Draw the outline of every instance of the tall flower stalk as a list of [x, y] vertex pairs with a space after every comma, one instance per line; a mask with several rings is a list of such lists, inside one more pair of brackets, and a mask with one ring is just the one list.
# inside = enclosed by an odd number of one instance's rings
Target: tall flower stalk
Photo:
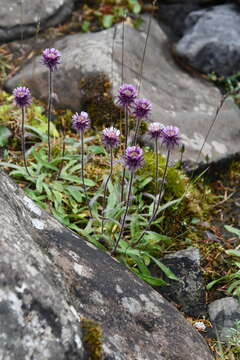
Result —
[[162, 145], [164, 145], [165, 146], [167, 150], [167, 154], [166, 161], [163, 174], [161, 181], [159, 192], [157, 198], [157, 204], [155, 205], [153, 213], [149, 221], [147, 226], [142, 233], [135, 243], [133, 245], [135, 246], [139, 244], [146, 232], [147, 231], [149, 230], [152, 223], [156, 218], [159, 208], [163, 193], [165, 184], [166, 182], [167, 171], [169, 163], [171, 151], [176, 147], [179, 146], [180, 141], [179, 132], [179, 128], [174, 126], [166, 126], [166, 127], [162, 129]]
[[[125, 134], [124, 153], [126, 150], [128, 145], [129, 129], [129, 112], [131, 105], [132, 107], [137, 96], [137, 92], [135, 87], [133, 85], [129, 84], [123, 84], [119, 89], [117, 99], [117, 104], [124, 108], [125, 126]], [[124, 195], [124, 187], [126, 171], [124, 166], [123, 171], [122, 177], [121, 192], [121, 202], [123, 201]]]
[[90, 206], [88, 197], [85, 184], [84, 175], [84, 144], [83, 137], [85, 130], [89, 128], [90, 126], [90, 120], [87, 112], [82, 111], [80, 114], [76, 113], [72, 116], [72, 125], [73, 129], [80, 133], [81, 159], [81, 176], [83, 187], [84, 193], [86, 198], [87, 204], [89, 211], [91, 217], [93, 217], [91, 208]]
[[158, 156], [158, 141], [163, 135], [164, 124], [163, 126], [160, 122], [155, 122], [148, 125], [148, 133], [151, 139], [154, 140], [155, 150], [155, 160], [156, 158], [155, 167], [155, 193], [154, 199], [153, 214], [155, 211], [156, 203], [158, 188], [158, 169], [159, 165]]
[[54, 48], [48, 49], [50, 48], [47, 48], [43, 51], [42, 56], [42, 64], [46, 66], [49, 70], [49, 80], [48, 101], [48, 161], [52, 160], [51, 159], [51, 154], [50, 133], [50, 129], [52, 110], [52, 103], [53, 83], [53, 71], [57, 69], [57, 67], [60, 63], [60, 58], [61, 56], [59, 51]]
[[31, 176], [28, 169], [27, 164], [25, 152], [25, 124], [24, 126], [25, 118], [25, 108], [30, 104], [31, 100], [31, 95], [29, 89], [26, 87], [18, 87], [13, 90], [13, 94], [15, 99], [16, 106], [17, 106], [21, 108], [21, 113], [22, 119], [21, 124], [22, 124], [21, 128], [21, 132], [22, 136], [21, 143], [22, 154], [24, 162], [25, 169], [27, 174]]
[[105, 183], [104, 190], [103, 204], [102, 215], [102, 232], [103, 234], [104, 225], [104, 221], [106, 205], [106, 195], [108, 183], [110, 180], [112, 176], [113, 168], [113, 148], [117, 147], [119, 144], [120, 131], [113, 127], [109, 127], [111, 128], [105, 128], [102, 132], [102, 141], [104, 145], [110, 152], [110, 172], [107, 179]]
[[113, 255], [115, 254], [119, 243], [122, 237], [124, 229], [130, 203], [131, 190], [132, 186], [134, 172], [139, 168], [143, 166], [142, 165], [144, 160], [143, 154], [143, 150], [138, 146], [132, 146], [127, 148], [125, 154], [123, 158], [124, 167], [126, 167], [130, 172], [130, 177], [128, 189], [128, 193], [127, 197], [126, 206], [122, 221], [119, 235], [114, 247], [111, 253]]

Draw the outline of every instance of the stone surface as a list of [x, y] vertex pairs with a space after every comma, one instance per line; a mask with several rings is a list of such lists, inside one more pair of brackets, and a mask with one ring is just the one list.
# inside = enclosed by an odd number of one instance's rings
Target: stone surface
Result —
[[159, 9], [156, 14], [156, 18], [159, 20], [161, 25], [168, 34], [174, 41], [178, 40], [183, 36], [185, 29], [185, 20], [189, 13], [200, 9], [199, 1], [193, 1], [191, 0], [187, 1], [183, 1], [174, 1], [168, 2], [164, 1], [160, 2]]
[[[208, 82], [192, 76], [182, 71], [175, 63], [171, 55], [167, 37], [154, 19], [152, 23], [143, 70], [143, 79], [140, 96], [151, 99], [153, 105], [152, 120], [175, 125], [180, 127], [183, 141], [186, 147], [184, 159], [196, 160], [198, 153], [221, 98], [220, 91]], [[62, 52], [62, 63], [54, 76], [54, 92], [59, 101], [57, 107], [71, 108], [75, 111], [82, 109], [91, 113], [93, 104], [98, 111], [98, 115], [92, 118], [94, 126], [94, 121], [104, 118], [104, 111], [108, 110], [105, 100], [106, 96], [104, 84], [112, 78], [114, 86], [113, 93], [115, 94], [121, 82], [121, 45], [122, 29], [121, 24], [116, 27], [116, 33], [113, 68], [113, 78], [111, 74], [112, 66], [111, 62], [112, 44], [114, 29], [110, 29], [96, 33], [78, 34], [66, 37], [54, 43], [53, 46]], [[202, 161], [207, 156], [211, 159], [218, 159], [233, 153], [240, 151], [240, 125], [239, 121], [240, 111], [230, 98], [225, 104], [215, 125], [212, 130], [202, 153]], [[124, 81], [138, 85], [138, 77], [146, 34], [143, 30], [139, 31], [126, 24], [125, 31]], [[48, 72], [40, 63], [40, 58], [36, 57], [17, 74], [6, 83], [6, 89], [10, 91], [24, 79], [25, 83], [36, 97], [47, 100], [48, 96]], [[179, 153], [173, 155], [175, 159], [179, 159]]]
[[82, 359], [81, 334], [76, 320], [82, 317], [89, 317], [100, 323], [103, 331], [103, 341], [104, 359], [119, 360], [135, 359], [140, 360], [193, 360], [208, 360], [213, 359], [204, 340], [180, 314], [176, 309], [154, 290], [106, 253], [100, 251], [63, 226], [59, 222], [35, 205], [4, 173], [0, 171], [0, 224], [2, 231], [0, 241], [1, 265], [0, 288], [0, 315], [3, 320], [0, 323], [0, 333], [1, 353], [5, 354], [4, 359], [14, 360], [41, 359]]
[[189, 14], [185, 21], [185, 30], [184, 35], [176, 45], [176, 53], [185, 60], [192, 66], [205, 73], [215, 72], [220, 75], [229, 76], [240, 71], [240, 7], [236, 4], [225, 4], [193, 12]]
[[155, 276], [159, 276], [165, 279], [169, 286], [154, 287], [156, 290], [167, 299], [177, 304], [179, 310], [193, 317], [201, 317], [206, 315], [205, 286], [200, 264], [200, 257], [199, 250], [195, 248], [184, 250], [182, 250], [161, 259], [161, 262], [170, 268], [174, 274], [178, 277], [180, 281], [170, 280], [161, 272], [159, 268], [154, 268], [153, 273]]
[[[235, 322], [240, 320], [240, 305], [238, 299], [231, 297], [224, 297], [226, 298], [219, 299], [212, 302], [208, 307], [209, 316], [212, 323], [214, 325], [213, 332], [216, 338], [219, 337], [221, 341], [227, 340], [230, 333], [230, 329], [235, 327]], [[217, 330], [217, 334], [216, 332], [215, 328]]]
[[0, 0], [1, 15], [0, 20], [0, 43], [2, 43], [16, 39], [25, 38], [28, 36], [36, 34], [39, 30], [47, 27], [57, 25], [69, 16], [73, 10], [74, 0], [4, 0]]

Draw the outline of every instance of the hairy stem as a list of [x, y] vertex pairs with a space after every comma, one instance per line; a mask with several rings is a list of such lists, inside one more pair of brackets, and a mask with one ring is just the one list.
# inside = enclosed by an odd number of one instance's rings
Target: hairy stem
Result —
[[[114, 70], [113, 66], [114, 62], [114, 49], [115, 41], [116, 37], [117, 29], [116, 25], [114, 25], [113, 34], [112, 43], [111, 60], [111, 81], [113, 85], [113, 78]], [[113, 122], [113, 107], [111, 107], [111, 125], [113, 126], [115, 122], [114, 120]]]
[[139, 75], [138, 85], [137, 88], [139, 94], [140, 92], [141, 85], [142, 83], [143, 71], [143, 67], [146, 53], [147, 45], [150, 33], [151, 26], [154, 13], [155, 7], [157, 0], [154, 0], [152, 3], [152, 9], [148, 24], [147, 33], [145, 42], [144, 47], [143, 54], [140, 66], [140, 70]]
[[51, 153], [50, 136], [50, 132], [51, 116], [52, 98], [52, 92], [53, 82], [52, 75], [52, 71], [50, 68], [49, 73], [49, 90], [48, 107], [48, 162], [50, 162], [51, 158]]
[[60, 177], [63, 166], [65, 153], [65, 126], [63, 126], [63, 130], [62, 143], [62, 158], [59, 169], [58, 173], [56, 177], [56, 180]]
[[157, 160], [159, 160], [158, 153], [158, 139], [156, 136], [155, 141], [155, 157], [156, 161], [155, 168], [155, 193], [154, 200], [153, 213], [154, 215], [156, 205], [156, 201], [158, 188], [158, 165], [159, 161]]
[[121, 77], [121, 82], [123, 85], [124, 79], [124, 55], [125, 39], [125, 15], [122, 20], [122, 60]]
[[122, 222], [120, 231], [119, 236], [115, 244], [114, 248], [111, 252], [111, 253], [113, 256], [116, 252], [116, 250], [121, 239], [123, 232], [125, 224], [126, 219], [128, 212], [130, 200], [131, 190], [133, 179], [133, 171], [131, 171], [131, 173], [130, 177], [128, 193], [126, 207]]
[[133, 141], [133, 145], [136, 145], [137, 141], [137, 139], [138, 135], [141, 122], [141, 119], [137, 119], [136, 125], [135, 127], [135, 131]]
[[93, 217], [87, 193], [84, 178], [84, 150], [83, 135], [83, 131], [79, 132], [81, 133], [81, 176], [83, 187], [84, 193], [86, 198], [87, 204], [89, 211], [91, 217]]
[[[129, 112], [128, 107], [126, 104], [124, 111], [125, 109], [125, 137], [124, 150], [124, 154], [127, 148], [128, 143], [129, 125]], [[124, 189], [125, 177], [126, 171], [124, 166], [123, 171], [122, 177], [121, 190], [121, 197], [120, 201], [122, 202], [124, 197]]]
[[104, 224], [104, 220], [106, 205], [106, 197], [107, 187], [108, 183], [112, 176], [113, 168], [113, 150], [111, 146], [110, 151], [110, 172], [108, 176], [107, 180], [104, 187], [104, 193], [103, 202], [102, 219], [102, 235], [103, 233]]
[[25, 153], [25, 128], [24, 124], [25, 114], [24, 107], [22, 107], [22, 140], [21, 144], [22, 150], [22, 154], [24, 162], [25, 169], [28, 175], [31, 176], [28, 170], [26, 158]]
[[155, 210], [152, 215], [147, 226], [142, 233], [135, 243], [134, 242], [133, 246], [137, 246], [139, 244], [146, 232], [147, 231], [149, 230], [152, 223], [155, 219], [158, 211], [162, 195], [163, 190], [164, 188], [166, 177], [168, 165], [169, 163], [171, 149], [168, 149], [167, 157], [163, 175], [160, 188], [159, 193], [157, 204], [157, 205], [155, 208]]

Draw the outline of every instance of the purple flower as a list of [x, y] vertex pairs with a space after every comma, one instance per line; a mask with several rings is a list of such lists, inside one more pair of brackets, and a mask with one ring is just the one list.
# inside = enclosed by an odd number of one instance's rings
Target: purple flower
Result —
[[78, 132], [83, 132], [88, 128], [90, 127], [90, 120], [88, 115], [89, 114], [83, 111], [79, 114], [76, 112], [72, 117], [72, 127]]
[[120, 88], [118, 92], [118, 97], [117, 104], [124, 106], [129, 106], [133, 103], [137, 96], [137, 91], [135, 87], [133, 85], [129, 84], [123, 84]]
[[60, 63], [60, 58], [61, 56], [59, 51], [54, 48], [48, 49], [50, 48], [47, 48], [43, 51], [42, 56], [42, 63], [48, 67], [50, 71], [54, 71]]
[[148, 117], [152, 109], [152, 105], [151, 105], [150, 101], [144, 98], [140, 99], [136, 99], [134, 102], [133, 109], [133, 113], [137, 119], [142, 120], [140, 119], [146, 118]]
[[105, 146], [105, 147], [109, 148], [113, 148], [117, 146], [118, 146], [119, 142], [120, 131], [117, 129], [113, 127], [109, 127], [111, 128], [105, 128], [102, 132], [102, 141]]
[[131, 171], [134, 171], [139, 168], [142, 167], [144, 159], [143, 152], [143, 150], [138, 146], [132, 146], [127, 148], [125, 154], [123, 158], [124, 165]]
[[179, 132], [179, 128], [174, 126], [167, 126], [163, 129], [162, 134], [163, 139], [162, 144], [165, 144], [168, 150], [170, 150], [179, 145], [180, 141]]
[[152, 122], [154, 123], [150, 123], [148, 127], [148, 133], [152, 139], [157, 139], [163, 136], [163, 133], [164, 125], [158, 122]]
[[29, 105], [31, 101], [31, 95], [29, 89], [26, 87], [18, 87], [13, 90], [13, 94], [15, 98], [16, 105], [22, 108], [23, 108]]

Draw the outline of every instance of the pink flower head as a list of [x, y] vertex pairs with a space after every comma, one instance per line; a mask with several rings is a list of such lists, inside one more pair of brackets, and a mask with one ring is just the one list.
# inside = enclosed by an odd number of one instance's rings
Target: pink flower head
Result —
[[129, 84], [124, 84], [119, 88], [118, 95], [117, 104], [121, 105], [122, 106], [128, 106], [128, 107], [133, 104], [137, 96], [137, 91], [135, 87], [133, 85]]
[[144, 161], [143, 150], [138, 146], [132, 146], [127, 148], [124, 156], [123, 159], [124, 164], [130, 171], [134, 171], [141, 167], [142, 167]]
[[31, 95], [29, 89], [26, 87], [18, 87], [13, 90], [13, 94], [15, 98], [15, 101], [16, 105], [22, 108], [23, 108], [29, 105], [31, 101]]
[[157, 139], [163, 136], [163, 133], [164, 125], [158, 122], [152, 122], [154, 123], [150, 123], [148, 127], [148, 133], [152, 139]]
[[88, 128], [90, 127], [90, 120], [88, 115], [89, 114], [83, 111], [79, 114], [76, 112], [72, 117], [72, 125], [73, 129], [77, 131], [78, 132], [83, 132]]
[[148, 118], [149, 115], [152, 109], [152, 106], [149, 100], [144, 98], [140, 99], [136, 99], [133, 105], [133, 114], [134, 114], [136, 118], [140, 120], [144, 118]]
[[42, 56], [42, 63], [48, 67], [50, 71], [54, 71], [60, 63], [60, 58], [61, 56], [59, 51], [54, 48], [48, 49], [50, 48], [47, 48], [43, 51]]
[[163, 138], [162, 144], [166, 145], [167, 149], [170, 150], [174, 148], [175, 146], [179, 146], [180, 141], [179, 132], [179, 128], [174, 126], [166, 126], [163, 130], [162, 134], [162, 138]]
[[119, 130], [113, 127], [109, 127], [111, 128], [105, 128], [102, 132], [102, 141], [105, 146], [105, 147], [109, 148], [113, 148], [117, 146], [118, 146], [119, 142], [120, 132]]

